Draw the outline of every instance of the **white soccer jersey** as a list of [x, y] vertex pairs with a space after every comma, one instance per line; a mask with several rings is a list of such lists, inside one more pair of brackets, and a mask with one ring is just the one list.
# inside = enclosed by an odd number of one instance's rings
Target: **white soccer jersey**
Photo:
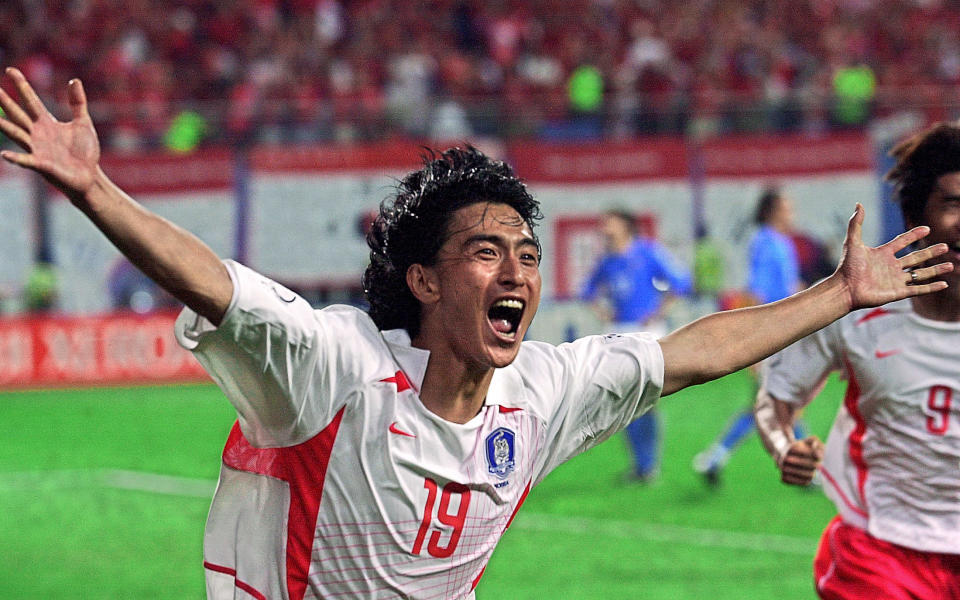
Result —
[[558, 346], [525, 341], [514, 364], [495, 372], [483, 409], [467, 424], [445, 421], [424, 408], [417, 396], [427, 365], [428, 352], [412, 347], [405, 330], [379, 332], [365, 312], [344, 305], [315, 310], [294, 293], [240, 265], [227, 261], [236, 292], [219, 328], [186, 310], [177, 321], [178, 340], [196, 354], [236, 408], [240, 417], [224, 448], [220, 479], [205, 529], [204, 557], [209, 598], [470, 598], [494, 547], [531, 488], [560, 463], [606, 439], [655, 403], [663, 386], [663, 358], [657, 341], [648, 334], [597, 336]]
[[822, 471], [827, 495], [833, 500], [844, 520], [869, 531], [875, 537], [918, 550], [960, 554], [960, 323], [928, 320], [915, 314], [908, 299], [879, 308], [857, 311], [793, 345], [768, 360], [764, 383], [773, 397], [786, 402], [802, 403], [831, 370], [840, 369], [849, 385], [828, 439]]

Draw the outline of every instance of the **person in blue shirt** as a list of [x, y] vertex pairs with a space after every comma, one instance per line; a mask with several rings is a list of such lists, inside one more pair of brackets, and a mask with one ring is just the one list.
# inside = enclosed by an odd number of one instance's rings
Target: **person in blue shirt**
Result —
[[[677, 262], [665, 247], [652, 237], [639, 235], [635, 218], [628, 211], [612, 210], [603, 215], [602, 230], [606, 251], [596, 264], [588, 278], [581, 294], [581, 299], [593, 302], [608, 325], [608, 333], [639, 331], [648, 331], [662, 336], [668, 332], [665, 312], [671, 297], [691, 293], [692, 279], [690, 272]], [[651, 410], [626, 427], [626, 436], [632, 452], [633, 467], [629, 475], [630, 480], [644, 482], [655, 479], [659, 472], [660, 452], [660, 430], [659, 419], [655, 410]]]
[[749, 264], [748, 289], [756, 303], [767, 303], [782, 299], [801, 289], [800, 268], [797, 251], [791, 237], [792, 227], [792, 204], [789, 198], [776, 188], [768, 188], [762, 193], [756, 210], [755, 219], [758, 229], [751, 240], [749, 248]]
[[[800, 264], [796, 247], [793, 240], [793, 212], [791, 199], [779, 187], [768, 187], [762, 192], [758, 201], [754, 218], [757, 229], [749, 244], [747, 289], [754, 303], [769, 303], [785, 298], [813, 282], [803, 282], [800, 275]], [[719, 486], [722, 471], [733, 451], [756, 428], [751, 405], [733, 416], [726, 428], [710, 447], [696, 455], [693, 462], [694, 470], [701, 474], [710, 486]], [[805, 439], [805, 425], [797, 421], [797, 439]], [[756, 380], [760, 365], [754, 365], [750, 370]]]

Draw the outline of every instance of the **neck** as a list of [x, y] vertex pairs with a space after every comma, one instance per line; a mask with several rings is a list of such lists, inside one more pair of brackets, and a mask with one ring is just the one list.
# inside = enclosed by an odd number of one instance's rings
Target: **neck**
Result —
[[480, 369], [473, 369], [466, 365], [449, 357], [440, 356], [441, 352], [432, 351], [430, 356], [419, 397], [421, 401], [427, 409], [444, 419], [456, 423], [466, 423], [478, 414], [482, 408], [494, 372], [494, 368]]

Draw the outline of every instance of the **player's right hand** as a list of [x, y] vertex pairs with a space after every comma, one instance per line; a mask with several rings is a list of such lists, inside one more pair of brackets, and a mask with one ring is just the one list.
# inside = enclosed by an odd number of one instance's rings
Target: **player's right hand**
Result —
[[806, 486], [810, 484], [824, 456], [824, 446], [820, 439], [815, 436], [811, 436], [803, 440], [797, 440], [793, 442], [780, 463], [781, 479], [786, 484], [801, 486]]
[[24, 150], [24, 152], [2, 151], [0, 157], [12, 163], [38, 172], [76, 203], [94, 184], [99, 172], [100, 145], [87, 108], [87, 101], [81, 81], [75, 78], [68, 83], [68, 98], [72, 114], [72, 121], [60, 122], [49, 112], [23, 74], [18, 69], [10, 67], [4, 72], [17, 89], [20, 99], [19, 104], [0, 87], [0, 103], [6, 118], [0, 118], [0, 130]]

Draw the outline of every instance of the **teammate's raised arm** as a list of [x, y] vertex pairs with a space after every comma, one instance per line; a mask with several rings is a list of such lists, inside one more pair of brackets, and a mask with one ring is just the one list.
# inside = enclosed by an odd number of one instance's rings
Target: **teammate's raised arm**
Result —
[[921, 266], [927, 261], [947, 252], [947, 245], [942, 243], [927, 247], [898, 258], [895, 254], [929, 234], [929, 226], [916, 227], [875, 248], [865, 246], [860, 236], [864, 214], [863, 207], [859, 203], [849, 223], [840, 264], [834, 273], [816, 285], [778, 302], [708, 315], [673, 332], [660, 340], [665, 365], [663, 396], [685, 387], [715, 379], [755, 363], [854, 310], [945, 289], [948, 283], [942, 281], [923, 282], [953, 270], [953, 263], [941, 263], [931, 266]]
[[49, 112], [19, 69], [7, 68], [6, 75], [19, 91], [19, 103], [0, 88], [0, 104], [7, 118], [0, 118], [0, 130], [22, 148], [23, 152], [1, 151], [0, 157], [12, 163], [35, 171], [66, 195], [71, 202], [84, 213], [129, 260], [164, 289], [196, 312], [218, 324], [231, 301], [233, 285], [226, 269], [212, 250], [194, 235], [145, 209], [110, 181], [99, 167], [100, 149], [96, 132], [88, 112], [86, 96], [81, 81], [75, 78], [68, 83], [68, 95], [72, 116], [69, 122], [60, 122]]

